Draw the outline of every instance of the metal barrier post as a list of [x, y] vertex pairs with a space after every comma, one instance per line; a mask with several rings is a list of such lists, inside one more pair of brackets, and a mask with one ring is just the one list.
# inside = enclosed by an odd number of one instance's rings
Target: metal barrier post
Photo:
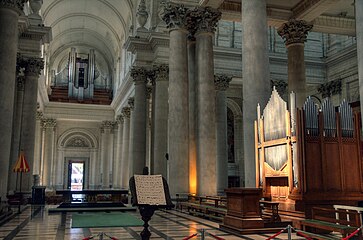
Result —
[[291, 238], [292, 230], [290, 225], [288, 225], [288, 240], [289, 240], [293, 239]]
[[205, 230], [203, 229], [201, 229], [201, 240], [204, 240], [205, 238]]

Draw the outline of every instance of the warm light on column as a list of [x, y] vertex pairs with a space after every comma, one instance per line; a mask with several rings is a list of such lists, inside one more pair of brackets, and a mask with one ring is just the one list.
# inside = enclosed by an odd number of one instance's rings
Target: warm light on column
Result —
[[197, 167], [196, 156], [196, 152], [194, 151], [190, 151], [189, 157], [190, 155], [189, 162], [189, 192], [195, 194], [197, 191]]

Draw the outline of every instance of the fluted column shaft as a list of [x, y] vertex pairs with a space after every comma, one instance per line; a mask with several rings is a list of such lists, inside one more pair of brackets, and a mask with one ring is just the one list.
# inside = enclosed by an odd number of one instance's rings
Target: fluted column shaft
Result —
[[102, 189], [106, 189], [110, 188], [110, 175], [112, 163], [113, 146], [113, 142], [111, 138], [113, 138], [113, 134], [111, 134], [112, 129], [114, 126], [113, 127], [113, 122], [109, 121], [103, 121], [101, 128], [101, 144], [102, 148], [101, 148], [102, 180]]
[[[129, 140], [128, 159], [128, 164], [129, 170], [128, 168], [129, 174], [128, 172], [129, 177], [133, 176], [134, 175], [133, 170], [133, 166], [134, 164], [132, 160], [133, 158], [133, 144], [134, 134], [132, 130], [133, 129], [134, 121], [134, 97], [130, 97], [128, 100], [128, 104], [130, 107], [130, 116], [129, 135]], [[127, 186], [128, 184], [128, 179], [127, 181]]]
[[[23, 107], [22, 106], [21, 135], [20, 147], [24, 152], [26, 157], [29, 165], [33, 167], [34, 159], [35, 133], [36, 123], [37, 100], [38, 86], [38, 81], [40, 72], [43, 68], [43, 63], [42, 59], [33, 57], [29, 57], [21, 59], [20, 66], [24, 68], [25, 77]], [[22, 186], [23, 191], [31, 191], [32, 184], [33, 180], [32, 175], [33, 170], [28, 174], [24, 174], [23, 177], [24, 184]]]
[[217, 193], [220, 195], [224, 194], [224, 189], [228, 188], [228, 157], [227, 134], [227, 111], [226, 94], [226, 90], [228, 89], [231, 78], [224, 75], [219, 75], [215, 77], [216, 97], [216, 120], [217, 158], [216, 166], [217, 172]]
[[[256, 118], [256, 111], [257, 105], [259, 102], [263, 109], [267, 102], [270, 95], [269, 61], [268, 54], [268, 49], [267, 38], [268, 40], [267, 29], [266, 0], [242, 0], [242, 54], [243, 98], [243, 119], [244, 141], [244, 161], [240, 165], [244, 164], [245, 172], [245, 177], [244, 181], [246, 187], [256, 187], [255, 170], [255, 160], [254, 127], [254, 122]], [[241, 184], [243, 187], [243, 179]]]
[[132, 157], [131, 161], [133, 162], [133, 174], [142, 174], [142, 170], [146, 165], [146, 134], [147, 112], [146, 85], [147, 81], [146, 70], [143, 68], [138, 67], [134, 67], [131, 72], [134, 82], [135, 90], [134, 101], [133, 120], [132, 133], [133, 131], [132, 148]]
[[[359, 23], [363, 23], [363, 0], [355, 0], [355, 13], [356, 29], [357, 49], [358, 69], [359, 84], [360, 96], [360, 102], [363, 103], [363, 25]], [[361, 113], [363, 117], [363, 106], [361, 103]]]
[[130, 130], [130, 108], [125, 106], [122, 110], [122, 114], [124, 121], [123, 126], [122, 147], [121, 168], [121, 187], [124, 188], [128, 188], [129, 178], [130, 177], [129, 172], [129, 154]]
[[18, 44], [18, 19], [21, 12], [24, 1], [18, 0], [11, 1], [4, 1], [0, 2], [0, 71], [0, 82], [1, 80], [0, 97], [1, 104], [0, 113], [0, 127], [1, 131], [0, 146], [0, 166], [1, 164], [0, 172], [0, 176], [4, 176], [0, 182], [0, 195], [1, 199], [6, 199], [8, 184], [8, 177], [9, 171], [12, 166], [9, 166], [9, 161], [11, 153], [11, 146], [14, 102], [16, 65], [16, 55]]
[[155, 111], [153, 124], [154, 128], [153, 134], [154, 138], [153, 145], [153, 174], [161, 174], [165, 178], [167, 178], [167, 161], [165, 158], [165, 154], [167, 153], [168, 125], [168, 77], [169, 69], [167, 65], [160, 65], [154, 68], [155, 74], [155, 98], [154, 96], [155, 103], [154, 107]]
[[195, 37], [189, 37], [187, 48], [188, 52], [188, 64], [189, 96], [188, 101], [189, 99], [189, 193], [197, 193], [197, 158], [196, 135], [196, 77], [196, 46]]
[[296, 106], [300, 108], [302, 107], [306, 99], [306, 80], [304, 54], [304, 43], [306, 40], [308, 32], [313, 26], [302, 20], [291, 19], [290, 21], [282, 25], [278, 30], [278, 32], [285, 41], [288, 53], [288, 92], [294, 92], [296, 95]]
[[213, 39], [213, 35], [217, 23], [222, 13], [212, 8], [200, 8], [195, 11], [200, 20], [195, 36], [196, 40], [196, 54], [197, 76], [197, 98], [197, 135], [197, 169], [198, 173], [197, 192], [200, 195], [217, 195], [216, 163], [216, 136], [215, 95], [214, 72]]
[[169, 163], [168, 180], [172, 197], [177, 193], [185, 193], [189, 191], [189, 174], [188, 159], [189, 155], [188, 130], [189, 115], [188, 104], [188, 75], [187, 52], [187, 31], [182, 28], [175, 28], [170, 31], [169, 74], [169, 85], [168, 96], [169, 108], [168, 131], [168, 145]]

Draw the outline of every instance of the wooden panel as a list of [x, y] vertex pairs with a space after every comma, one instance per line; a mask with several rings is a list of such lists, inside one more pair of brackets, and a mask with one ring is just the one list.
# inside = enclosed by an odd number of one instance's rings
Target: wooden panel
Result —
[[325, 158], [321, 160], [324, 161], [323, 166], [325, 166], [324, 177], [326, 188], [326, 190], [331, 191], [341, 191], [342, 189], [341, 176], [341, 169], [339, 159], [339, 147], [337, 142], [335, 143], [324, 143], [325, 157]]
[[320, 148], [320, 144], [315, 142], [308, 142], [307, 141], [306, 146], [307, 151], [305, 153], [305, 164], [306, 190], [307, 192], [312, 191], [321, 191], [323, 188], [322, 175], [321, 154]]
[[356, 144], [348, 144], [346, 143], [342, 145], [342, 162], [344, 174], [344, 191], [349, 191], [358, 192], [360, 191], [361, 183], [360, 171], [359, 162], [360, 161], [357, 150]]

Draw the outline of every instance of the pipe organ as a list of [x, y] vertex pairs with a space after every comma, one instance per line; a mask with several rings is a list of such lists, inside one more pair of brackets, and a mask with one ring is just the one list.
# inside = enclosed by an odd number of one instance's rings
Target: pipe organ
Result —
[[280, 202], [280, 209], [288, 211], [305, 211], [308, 215], [312, 206], [320, 205], [343, 204], [356, 205], [363, 200], [363, 177], [360, 141], [360, 114], [354, 112], [345, 100], [337, 107], [333, 106], [329, 98], [325, 99], [319, 108], [309, 96], [302, 109], [296, 109], [294, 105], [293, 96], [291, 102], [291, 117], [286, 104], [274, 89], [270, 99], [261, 116], [260, 107], [257, 108], [258, 119], [255, 123], [256, 171], [256, 185], [263, 189], [263, 197], [269, 200]]

